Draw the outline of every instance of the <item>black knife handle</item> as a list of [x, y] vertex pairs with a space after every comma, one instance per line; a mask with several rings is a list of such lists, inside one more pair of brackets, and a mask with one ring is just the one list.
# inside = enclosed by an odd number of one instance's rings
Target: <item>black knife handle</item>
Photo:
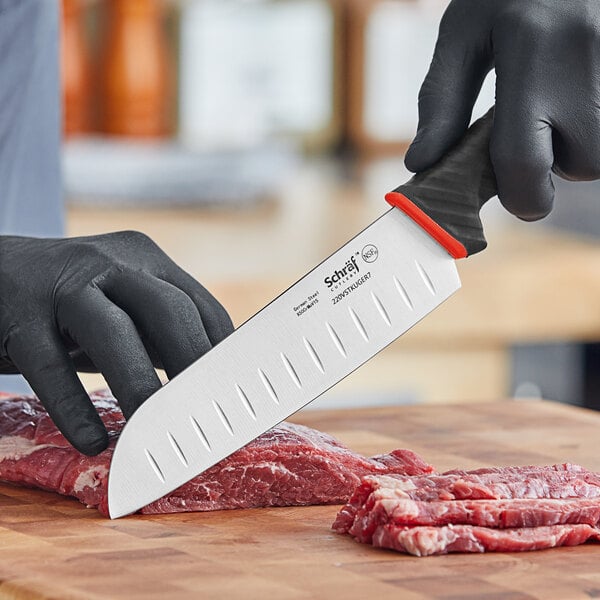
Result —
[[479, 213], [485, 202], [497, 194], [496, 180], [489, 155], [489, 145], [494, 116], [494, 107], [482, 117], [473, 123], [461, 141], [432, 167], [415, 175], [407, 182], [386, 195], [386, 200], [392, 205], [404, 211], [422, 226], [456, 258], [462, 258], [481, 251], [487, 246]]

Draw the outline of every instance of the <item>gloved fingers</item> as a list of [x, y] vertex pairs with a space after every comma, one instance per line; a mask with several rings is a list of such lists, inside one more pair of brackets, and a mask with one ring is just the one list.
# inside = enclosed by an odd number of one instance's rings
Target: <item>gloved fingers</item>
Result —
[[552, 169], [556, 174], [567, 180], [580, 181], [587, 181], [600, 179], [600, 112], [597, 107], [590, 105], [588, 110], [579, 114], [577, 119], [566, 119], [566, 123], [560, 123], [555, 126], [553, 132], [554, 163]]
[[156, 352], [169, 378], [172, 378], [213, 347], [204, 327], [202, 317], [193, 301], [186, 293], [175, 286], [142, 271], [127, 271], [105, 281], [102, 288], [107, 297], [124, 310], [133, 320], [138, 330]]
[[0, 358], [0, 374], [19, 374], [20, 372], [19, 370], [10, 359], [6, 358]]
[[496, 177], [499, 198], [504, 207], [513, 214], [526, 221], [538, 220], [549, 214], [552, 209], [554, 197], [554, 187], [551, 177], [551, 169], [553, 164], [552, 129], [548, 123], [524, 110], [523, 103], [514, 104], [498, 100], [496, 104], [493, 130], [490, 146], [490, 155]]
[[432, 166], [459, 141], [468, 128], [474, 105], [486, 75], [491, 70], [493, 61], [489, 37], [479, 24], [470, 28], [469, 23], [473, 10], [469, 3], [454, 0], [449, 6], [442, 19], [431, 65], [419, 93], [419, 122], [416, 136], [409, 148], [405, 158], [406, 167], [413, 172], [420, 172]]
[[52, 420], [68, 441], [79, 451], [90, 456], [98, 454], [108, 446], [108, 434], [89, 397], [78, 378], [73, 365], [56, 331], [38, 330], [17, 333], [10, 337], [7, 346], [10, 357], [28, 382], [44, 406]]
[[[192, 300], [196, 307], [211, 345], [214, 346], [233, 331], [233, 325], [228, 314], [218, 301], [198, 282], [191, 276], [183, 270], [147, 236], [138, 232], [122, 232], [118, 237], [124, 239], [126, 244], [133, 244], [137, 248], [143, 248], [143, 264], [145, 270], [182, 291]], [[104, 279], [100, 285], [104, 290], [113, 278], [113, 273]]]
[[201, 316], [207, 334], [210, 341], [213, 346], [217, 344], [233, 332], [234, 328], [233, 324], [229, 315], [225, 309], [212, 294], [190, 275], [181, 269], [177, 268], [169, 272], [164, 278], [170, 283], [185, 292], [192, 300]]
[[111, 302], [100, 289], [89, 287], [84, 291], [59, 300], [57, 307], [57, 320], [64, 333], [74, 340], [103, 375], [117, 400], [125, 417], [130, 418], [137, 408], [151, 395], [162, 386], [133, 321], [123, 310]]
[[89, 357], [80, 348], [70, 351], [69, 350], [69, 355], [74, 365], [77, 372], [98, 373], [99, 371], [97, 367], [93, 363]]

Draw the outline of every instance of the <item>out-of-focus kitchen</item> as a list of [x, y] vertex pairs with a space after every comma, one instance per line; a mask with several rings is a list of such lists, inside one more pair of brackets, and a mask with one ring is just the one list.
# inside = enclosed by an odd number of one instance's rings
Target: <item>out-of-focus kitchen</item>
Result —
[[[64, 168], [68, 235], [86, 235], [126, 229], [142, 230], [153, 238], [171, 257], [215, 293], [239, 325], [386, 210], [384, 195], [410, 177], [402, 158], [417, 128], [417, 95], [430, 61], [445, 0], [370, 0], [184, 1], [122, 0], [118, 2], [63, 1]], [[424, 321], [317, 401], [313, 408], [539, 397], [585, 406], [597, 404], [600, 327], [599, 210], [595, 183], [567, 183], [558, 179], [556, 205], [552, 215], [540, 223], [526, 224], [506, 213], [496, 199], [484, 208], [482, 217], [489, 244], [487, 251], [459, 264], [463, 289]], [[485, 83], [473, 115], [482, 115], [494, 102], [493, 72]], [[88, 387], [102, 386], [102, 380], [85, 375]]]
[[[52, 0], [60, 5], [61, 173], [64, 214], [50, 203], [18, 201], [27, 179], [46, 164], [32, 149], [45, 103], [29, 103], [13, 114], [29, 114], [13, 127], [0, 103], [0, 192], [18, 199], [0, 224], [0, 241], [7, 240], [18, 250], [0, 254], [0, 284], [19, 282], [10, 304], [0, 288], [0, 600], [600, 598], [600, 182], [566, 181], [552, 175], [557, 196], [552, 214], [540, 221], [526, 222], [510, 214], [495, 196], [481, 210], [487, 249], [456, 261], [467, 253], [458, 235], [429, 216], [416, 196], [391, 209], [384, 196], [414, 176], [403, 163], [419, 124], [419, 91], [431, 63], [441, 19], [451, 0]], [[462, 155], [462, 165], [449, 181], [469, 182], [464, 196], [485, 194], [496, 73], [488, 73], [473, 111], [473, 120], [487, 114], [453, 150], [425, 171], [413, 190], [434, 173], [435, 195], [454, 191], [448, 211], [461, 217], [460, 191], [448, 190], [435, 177]], [[28, 83], [1, 96], [13, 102], [25, 88], [50, 80], [40, 43], [31, 55], [11, 37], [10, 17], [27, 5], [41, 22], [24, 19], [41, 39], [57, 22], [49, 0], [0, 1], [0, 92], [11, 63], [33, 64]], [[141, 231], [223, 304], [237, 331], [213, 345], [218, 311], [144, 236], [115, 236], [116, 246], [71, 245], [64, 265], [61, 243], [121, 231]], [[564, 33], [559, 14], [600, 22], [594, 3], [509, 2], [522, 27], [513, 30], [520, 42], [541, 12]], [[322, 262], [372, 223], [379, 248], [399, 248], [398, 269], [420, 287], [407, 292], [388, 256], [365, 238], [328, 271], [319, 271]], [[180, 356], [200, 346], [205, 354], [190, 366], [168, 367], [164, 348]], [[19, 189], [1, 161], [20, 154], [26, 173]], [[25, 243], [11, 234], [60, 238], [28, 256]], [[282, 294], [308, 273], [318, 274], [301, 295], [278, 304]], [[452, 1], [478, 17], [499, 3]], [[123, 390], [147, 390], [145, 376], [149, 370], [155, 385], [136, 406]], [[82, 438], [106, 434], [81, 450], [68, 425], [82, 423]], [[92, 296], [111, 308], [112, 321], [83, 306]], [[535, 71], [529, 51], [520, 56], [518, 78]], [[30, 142], [3, 154], [5, 132]], [[188, 344], [194, 318], [208, 343]], [[13, 325], [7, 306], [32, 305]], [[185, 295], [187, 311], [165, 310]], [[310, 321], [319, 310], [344, 317]], [[18, 344], [20, 331], [29, 331], [35, 343]], [[87, 266], [101, 256], [101, 268], [88, 277]], [[11, 260], [23, 265], [23, 274], [9, 270]], [[576, 135], [586, 136], [578, 118], [573, 120]], [[44, 288], [46, 306], [38, 300], [36, 285]], [[381, 269], [388, 287], [370, 274]], [[18, 371], [29, 375], [38, 399]]]

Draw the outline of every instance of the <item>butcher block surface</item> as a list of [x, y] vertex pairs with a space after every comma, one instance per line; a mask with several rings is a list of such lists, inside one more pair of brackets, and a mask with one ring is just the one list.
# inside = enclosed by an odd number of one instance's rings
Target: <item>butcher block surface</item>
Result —
[[[260, 509], [129, 517], [111, 522], [73, 500], [44, 492], [0, 485], [0, 599], [221, 599], [398, 598], [416, 600], [425, 598], [506, 600], [599, 598], [600, 594], [600, 544], [516, 554], [456, 555], [416, 558], [357, 544], [351, 538], [334, 534], [330, 528], [339, 507], [327, 506]], [[335, 435], [357, 452], [370, 455], [402, 447], [413, 449], [440, 470], [498, 465], [547, 464], [570, 461], [600, 472], [600, 413], [542, 401], [505, 401], [482, 404], [392, 407], [368, 409], [306, 412], [296, 415], [293, 420]]]

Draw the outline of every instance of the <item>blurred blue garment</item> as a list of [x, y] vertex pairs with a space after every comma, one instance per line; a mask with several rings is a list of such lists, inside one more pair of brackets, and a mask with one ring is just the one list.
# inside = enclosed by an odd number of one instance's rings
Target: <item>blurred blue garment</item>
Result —
[[[61, 125], [59, 56], [59, 0], [0, 0], [0, 234], [12, 234], [48, 237], [64, 235], [64, 206], [61, 179], [60, 157]], [[20, 376], [0, 376], [0, 391], [29, 391], [26, 383]]]

